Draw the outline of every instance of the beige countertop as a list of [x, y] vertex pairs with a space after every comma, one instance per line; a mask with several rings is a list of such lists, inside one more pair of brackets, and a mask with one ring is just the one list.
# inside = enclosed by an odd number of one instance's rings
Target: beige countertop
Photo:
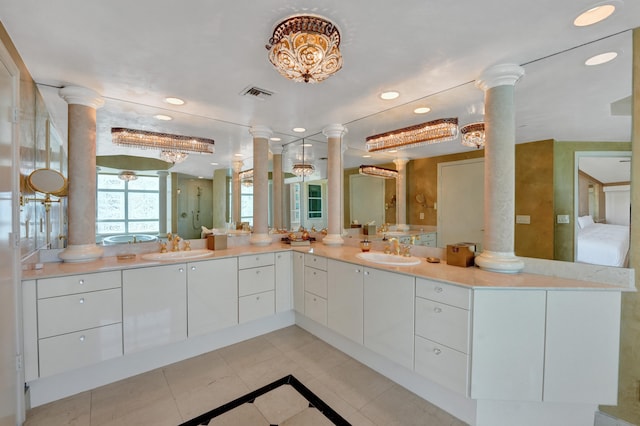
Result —
[[426, 262], [425, 258], [421, 257], [421, 264], [412, 266], [390, 266], [369, 262], [356, 257], [361, 249], [351, 246], [331, 247], [315, 242], [311, 246], [295, 247], [281, 243], [273, 243], [267, 246], [244, 245], [221, 250], [213, 250], [210, 257], [188, 260], [164, 261], [144, 261], [139, 253], [134, 259], [118, 260], [116, 256], [102, 258], [91, 262], [75, 263], [50, 262], [42, 264], [42, 269], [29, 269], [22, 271], [22, 279], [25, 280], [126, 269], [181, 263], [188, 263], [228, 257], [247, 255], [259, 253], [293, 250], [365, 266], [457, 285], [472, 287], [478, 289], [535, 289], [634, 291], [625, 285], [614, 285], [595, 282], [526, 273], [506, 274], [484, 271], [474, 267], [466, 268], [448, 265], [444, 262], [435, 264]]

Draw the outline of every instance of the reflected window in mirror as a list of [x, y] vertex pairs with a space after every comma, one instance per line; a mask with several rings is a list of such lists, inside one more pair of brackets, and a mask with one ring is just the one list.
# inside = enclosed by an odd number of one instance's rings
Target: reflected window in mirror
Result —
[[241, 186], [241, 212], [240, 216], [241, 222], [248, 222], [250, 226], [253, 226], [253, 185], [245, 185], [244, 182]]
[[108, 235], [141, 233], [146, 234], [157, 234], [159, 230], [159, 176], [150, 176], [138, 175], [137, 179], [128, 181], [120, 179], [117, 174], [97, 173], [97, 195], [96, 234], [98, 242]]
[[322, 218], [322, 185], [308, 184], [308, 219], [317, 219]]

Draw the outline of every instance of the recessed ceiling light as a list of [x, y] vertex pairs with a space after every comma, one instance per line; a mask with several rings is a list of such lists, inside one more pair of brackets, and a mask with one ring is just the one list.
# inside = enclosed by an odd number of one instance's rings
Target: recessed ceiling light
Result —
[[174, 105], [184, 105], [185, 103], [185, 101], [179, 98], [175, 97], [167, 97], [166, 99], [165, 97], [165, 102]]
[[380, 98], [384, 100], [390, 100], [398, 98], [400, 94], [396, 91], [388, 91], [380, 94]]
[[398, 151], [394, 149], [395, 150], [390, 150], [386, 152], [392, 153], [396, 153]]
[[293, 131], [298, 133], [302, 133], [306, 131], [306, 129], [302, 127], [296, 127], [292, 129]]
[[573, 24], [578, 27], [587, 26], [597, 23], [609, 17], [615, 10], [615, 5], [611, 4], [603, 4], [592, 8], [582, 13], [574, 20]]
[[310, 143], [302, 143], [301, 146], [304, 147], [309, 147], [314, 146]]
[[415, 111], [412, 111], [416, 114], [424, 114], [429, 112], [432, 110], [428, 107], [419, 107], [413, 110]]
[[371, 155], [367, 154], [362, 156], [364, 158], [371, 158]]
[[198, 176], [198, 179], [202, 179], [205, 177], [201, 176]]
[[236, 153], [236, 154], [233, 155], [237, 157], [241, 157], [244, 155], [240, 153]]
[[275, 142], [280, 141], [281, 141], [281, 138], [277, 137], [271, 137], [270, 140]]
[[172, 117], [167, 115], [162, 114], [158, 114], [153, 117], [159, 120], [165, 121], [169, 121], [173, 119]]
[[212, 162], [211, 161], [210, 165], [216, 166], [220, 164], [216, 162]]
[[590, 66], [598, 65], [606, 63], [611, 61], [617, 57], [618, 53], [616, 52], [610, 51], [612, 52], [608, 52], [596, 55], [590, 58], [589, 58], [585, 61], [585, 65]]

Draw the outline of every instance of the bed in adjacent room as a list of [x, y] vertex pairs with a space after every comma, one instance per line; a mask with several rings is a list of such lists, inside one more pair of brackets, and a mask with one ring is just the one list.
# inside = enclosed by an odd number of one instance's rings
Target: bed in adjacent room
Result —
[[627, 258], [629, 247], [629, 226], [598, 223], [594, 223], [593, 219], [589, 216], [583, 216], [578, 218], [577, 252], [576, 261], [580, 262], [607, 266], [626, 267], [628, 259]]

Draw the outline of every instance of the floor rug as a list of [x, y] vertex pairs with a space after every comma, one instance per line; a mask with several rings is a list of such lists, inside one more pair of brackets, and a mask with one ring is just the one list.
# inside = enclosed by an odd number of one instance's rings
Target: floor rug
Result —
[[253, 404], [255, 399], [263, 395], [284, 385], [290, 385], [303, 397], [308, 401], [310, 407], [315, 408], [331, 422], [336, 425], [343, 426], [351, 426], [348, 422], [306, 387], [292, 375], [288, 375], [265, 386], [249, 393], [223, 405], [207, 412], [183, 423], [179, 426], [192, 426], [209, 425], [211, 420], [247, 403]]

